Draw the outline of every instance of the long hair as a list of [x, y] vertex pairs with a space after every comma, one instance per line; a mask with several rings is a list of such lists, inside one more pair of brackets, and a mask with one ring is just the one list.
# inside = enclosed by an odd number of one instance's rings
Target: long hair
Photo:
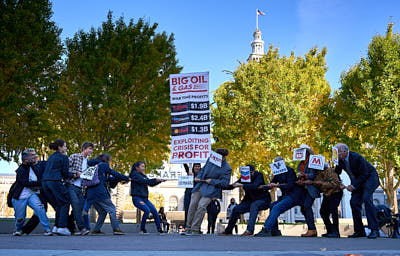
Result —
[[59, 149], [59, 147], [63, 147], [65, 143], [65, 141], [61, 139], [58, 139], [53, 142], [49, 144], [49, 148], [53, 150], [58, 151]]
[[139, 161], [137, 162], [132, 165], [131, 172], [136, 171], [138, 171], [135, 169], [141, 165], [141, 164], [145, 164], [144, 163], [143, 161]]

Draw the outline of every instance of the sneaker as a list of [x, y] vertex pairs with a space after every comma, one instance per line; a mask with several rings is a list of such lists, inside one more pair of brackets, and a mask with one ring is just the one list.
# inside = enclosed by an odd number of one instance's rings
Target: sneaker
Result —
[[271, 237], [272, 235], [271, 231], [268, 231], [263, 227], [261, 231], [253, 236], [257, 237]]
[[146, 232], [148, 231], [144, 229], [145, 230], [140, 230], [139, 233], [140, 234], [146, 235], [150, 233]]
[[15, 236], [22, 236], [22, 231], [15, 231], [15, 233], [14, 231], [12, 235]]
[[67, 236], [71, 236], [71, 233], [68, 228], [58, 228], [57, 230], [57, 234], [60, 235]]
[[253, 236], [253, 232], [251, 232], [247, 230], [242, 234], [240, 235], [243, 236]]
[[57, 234], [58, 228], [55, 226], [54, 226], [51, 232], [54, 234]]
[[125, 235], [125, 234], [122, 230], [118, 229], [114, 229], [116, 230], [113, 230], [113, 234], [116, 235]]
[[185, 231], [184, 231], [179, 234], [184, 235], [190, 236], [191, 234], [192, 236], [192, 231], [191, 230], [187, 230]]
[[93, 231], [95, 230], [91, 231], [91, 234], [94, 235], [105, 235], [105, 233], [101, 231]]
[[191, 235], [200, 235], [203, 233], [200, 231], [195, 230], [191, 232]]
[[273, 236], [282, 236], [282, 234], [280, 230], [279, 229], [277, 230], [271, 230], [272, 237]]
[[158, 233], [161, 235], [166, 235], [167, 232], [162, 230], [158, 230]]
[[44, 232], [44, 236], [51, 236], [54, 234], [50, 231], [52, 230], [48, 230]]
[[84, 228], [85, 229], [82, 229], [80, 233], [81, 233], [82, 236], [88, 235], [90, 232], [88, 229]]

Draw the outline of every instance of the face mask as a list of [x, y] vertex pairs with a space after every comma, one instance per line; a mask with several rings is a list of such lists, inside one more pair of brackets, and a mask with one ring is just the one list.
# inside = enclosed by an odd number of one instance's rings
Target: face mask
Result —
[[26, 165], [31, 166], [32, 166], [36, 163], [35, 162], [34, 160], [30, 160], [26, 162]]

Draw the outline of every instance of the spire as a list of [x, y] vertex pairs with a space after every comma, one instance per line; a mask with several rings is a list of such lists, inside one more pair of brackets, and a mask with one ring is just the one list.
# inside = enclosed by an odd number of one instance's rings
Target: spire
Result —
[[255, 31], [253, 34], [254, 40], [251, 42], [252, 52], [249, 57], [248, 60], [248, 62], [253, 61], [260, 61], [261, 58], [265, 55], [264, 48], [264, 42], [262, 39], [262, 34], [261, 32], [257, 27]]

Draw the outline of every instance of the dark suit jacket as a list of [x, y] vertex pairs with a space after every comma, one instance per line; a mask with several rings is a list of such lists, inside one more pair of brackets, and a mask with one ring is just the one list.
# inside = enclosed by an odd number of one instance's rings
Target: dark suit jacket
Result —
[[336, 168], [335, 170], [338, 174], [339, 175], [341, 174], [342, 170], [345, 170], [349, 175], [351, 179], [351, 185], [356, 189], [357, 189], [362, 186], [371, 175], [377, 175], [377, 173], [375, 167], [373, 166], [359, 154], [355, 152], [350, 151], [349, 154], [349, 162], [351, 173], [354, 175], [350, 175], [346, 167], [344, 160], [339, 160], [339, 164]]
[[306, 190], [295, 183], [297, 181], [297, 177], [295, 172], [292, 168], [287, 166], [288, 172], [279, 174], [274, 176], [271, 182], [272, 183], [277, 183], [282, 193], [282, 196], [278, 198], [278, 201], [282, 199], [283, 199], [284, 196], [290, 196], [296, 202], [300, 204], [304, 201]]
[[[243, 202], [247, 201], [252, 202], [259, 200], [264, 199], [268, 200], [270, 203], [271, 199], [270, 195], [268, 191], [263, 189], [258, 189], [259, 186], [264, 185], [265, 185], [264, 176], [261, 172], [256, 171], [251, 175], [251, 179], [249, 183], [243, 182], [241, 182], [241, 178], [235, 182], [243, 184], [243, 189], [245, 193], [244, 197], [241, 202]], [[232, 185], [231, 185], [226, 189], [229, 190], [234, 189]]]

